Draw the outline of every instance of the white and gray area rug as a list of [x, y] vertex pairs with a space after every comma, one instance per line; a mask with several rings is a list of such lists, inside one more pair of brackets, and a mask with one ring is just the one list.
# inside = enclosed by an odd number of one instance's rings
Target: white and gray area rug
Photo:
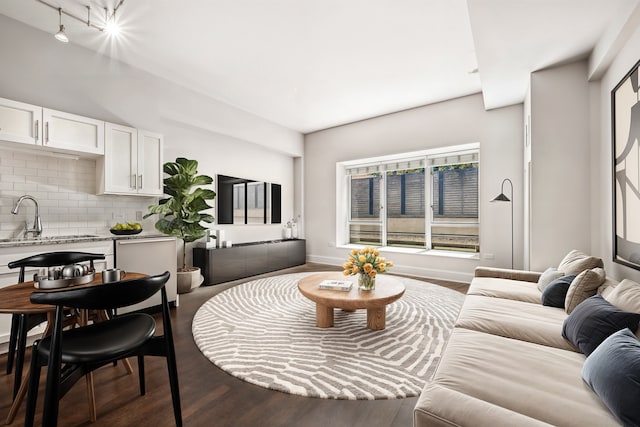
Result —
[[241, 284], [217, 294], [201, 306], [193, 318], [192, 330], [195, 341], [202, 353], [214, 364], [233, 376], [259, 386], [292, 394], [318, 398], [362, 400], [403, 398], [417, 396], [435, 369], [464, 299], [463, 294], [437, 285], [395, 276], [407, 286], [404, 296], [387, 307], [386, 330], [372, 331], [366, 328], [366, 311], [346, 312], [336, 309], [333, 329], [315, 327], [315, 304], [300, 294], [297, 288], [297, 281], [310, 273], [298, 273], [260, 279]]

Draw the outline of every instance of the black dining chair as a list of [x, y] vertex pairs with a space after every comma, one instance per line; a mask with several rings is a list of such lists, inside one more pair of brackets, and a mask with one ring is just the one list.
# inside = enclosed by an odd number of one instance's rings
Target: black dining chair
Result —
[[[31, 296], [32, 303], [56, 305], [54, 324], [51, 335], [35, 342], [33, 346], [25, 421], [25, 427], [33, 427], [41, 367], [48, 366], [43, 414], [43, 426], [57, 426], [59, 401], [78, 379], [100, 367], [130, 356], [137, 356], [141, 396], [145, 394], [144, 355], [166, 357], [176, 426], [182, 426], [182, 420], [177, 369], [169, 308], [165, 286], [169, 276], [169, 271], [159, 275], [92, 286], [84, 286], [59, 290], [34, 292]], [[136, 312], [119, 315], [104, 321], [63, 331], [63, 312], [65, 307], [93, 310], [110, 310], [132, 305], [145, 300], [159, 291], [161, 292], [162, 308], [163, 336], [155, 335], [155, 319], [148, 314]]]
[[[13, 397], [15, 398], [21, 385], [24, 360], [26, 347], [27, 333], [36, 326], [46, 321], [46, 314], [42, 313], [35, 314], [13, 314], [11, 323], [9, 347], [7, 361], [7, 375], [12, 372], [15, 359], [15, 368]], [[41, 268], [54, 267], [90, 261], [90, 269], [94, 269], [94, 261], [106, 259], [104, 255], [84, 252], [63, 251], [59, 252], [52, 252], [39, 254], [8, 263], [9, 268], [19, 268], [18, 284], [25, 282], [25, 272], [26, 268]]]

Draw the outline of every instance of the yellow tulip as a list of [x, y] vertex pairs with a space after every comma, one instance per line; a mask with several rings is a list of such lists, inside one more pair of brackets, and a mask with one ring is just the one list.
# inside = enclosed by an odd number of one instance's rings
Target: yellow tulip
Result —
[[348, 276], [351, 275], [351, 271], [349, 270], [344, 270], [343, 273], [344, 276]]
[[388, 268], [393, 267], [393, 265], [394, 265], [392, 261], [390, 261], [386, 262], [387, 269]]
[[376, 257], [379, 256], [379, 252], [377, 249], [373, 251], [373, 253]]
[[374, 277], [376, 276], [376, 271], [374, 270], [372, 270], [368, 272], [368, 275], [373, 278]]
[[358, 251], [357, 249], [352, 249], [351, 254], [353, 255], [357, 255]]
[[362, 263], [366, 262], [366, 256], [364, 255], [359, 255], [358, 260], [358, 261]]
[[373, 265], [369, 263], [365, 263], [367, 264], [364, 264], [363, 269], [365, 273], [370, 273], [373, 269]]
[[378, 268], [380, 272], [384, 272], [386, 268], [386, 264], [384, 263], [379, 263], [378, 266]]
[[358, 266], [354, 265], [351, 271], [351, 274], [355, 274], [359, 273], [360, 270]]

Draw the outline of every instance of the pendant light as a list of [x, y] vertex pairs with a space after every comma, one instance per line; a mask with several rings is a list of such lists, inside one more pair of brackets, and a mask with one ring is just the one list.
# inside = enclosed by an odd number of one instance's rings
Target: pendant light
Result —
[[62, 26], [61, 19], [61, 13], [62, 9], [58, 7], [59, 17], [59, 30], [54, 36], [57, 40], [64, 43], [68, 43], [69, 39], [65, 33], [65, 28], [63, 24]]

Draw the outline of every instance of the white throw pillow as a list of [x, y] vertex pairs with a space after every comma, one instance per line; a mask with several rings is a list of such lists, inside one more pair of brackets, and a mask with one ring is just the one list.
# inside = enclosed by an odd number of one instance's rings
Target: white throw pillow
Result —
[[564, 272], [560, 271], [553, 267], [549, 267], [541, 274], [538, 280], [537, 285], [538, 289], [543, 292], [549, 284], [555, 280], [560, 278], [564, 276]]
[[604, 266], [602, 259], [588, 255], [578, 250], [572, 250], [566, 255], [560, 263], [557, 269], [564, 272], [568, 275], [573, 274], [578, 275], [585, 270], [597, 268], [598, 267], [603, 268]]
[[609, 303], [624, 311], [638, 313], [640, 313], [640, 284], [628, 279], [624, 279], [610, 292], [603, 298], [609, 302]]
[[567, 292], [565, 300], [565, 313], [570, 314], [579, 303], [596, 294], [598, 287], [605, 281], [606, 277], [604, 269], [600, 268], [595, 268], [588, 270], [584, 270], [582, 273], [578, 274], [572, 282]]

